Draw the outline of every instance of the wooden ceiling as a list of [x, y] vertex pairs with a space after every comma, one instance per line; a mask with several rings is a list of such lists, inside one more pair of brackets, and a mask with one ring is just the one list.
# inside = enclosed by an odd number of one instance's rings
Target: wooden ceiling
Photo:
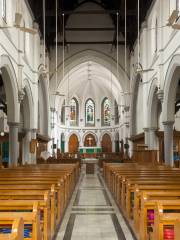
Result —
[[[65, 13], [65, 29], [73, 31], [100, 31], [98, 32], [106, 31], [110, 31], [115, 30], [113, 41], [110, 43], [115, 44], [116, 42], [116, 23], [117, 25], [116, 17], [116, 13], [119, 12], [119, 30], [124, 36], [124, 27], [125, 21], [124, 6], [125, 0], [85, 0], [81, 1], [75, 0], [58, 0], [58, 26], [58, 30], [62, 32], [62, 13]], [[66, 23], [68, 19], [72, 14], [107, 14], [113, 19], [114, 29], [106, 27], [102, 28], [80, 28], [66, 29]], [[127, 41], [130, 48], [132, 48], [133, 44], [137, 37], [137, 0], [127, 0]], [[55, 33], [55, 13], [56, 0], [46, 0], [46, 43], [48, 47], [54, 45]], [[35, 20], [36, 20], [40, 27], [41, 32], [43, 33], [43, 0], [28, 0], [31, 8], [35, 16]], [[140, 0], [140, 23], [142, 23], [145, 17], [147, 12], [150, 7], [153, 0]], [[84, 12], [75, 10], [83, 4], [90, 2], [95, 3], [101, 6], [103, 10], [94, 10], [93, 12], [89, 10], [83, 11]], [[93, 44], [107, 44], [107, 42], [99, 41], [98, 39]], [[85, 42], [70, 42], [70, 44], [88, 44]], [[124, 41], [120, 41], [119, 44], [124, 44]], [[68, 44], [68, 43], [65, 38], [65, 43]]]

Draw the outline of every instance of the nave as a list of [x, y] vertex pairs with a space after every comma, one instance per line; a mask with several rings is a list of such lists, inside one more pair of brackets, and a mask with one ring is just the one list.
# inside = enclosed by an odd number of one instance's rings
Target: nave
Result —
[[85, 174], [85, 168], [83, 167], [82, 173], [67, 210], [57, 236], [56, 240], [80, 240], [78, 239], [85, 240], [133, 240], [135, 239], [132, 235], [124, 220], [124, 219], [105, 184], [101, 174], [98, 171], [94, 174]]

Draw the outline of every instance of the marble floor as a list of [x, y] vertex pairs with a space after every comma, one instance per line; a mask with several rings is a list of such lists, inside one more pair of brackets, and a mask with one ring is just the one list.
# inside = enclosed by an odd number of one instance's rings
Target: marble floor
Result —
[[78, 184], [70, 202], [56, 238], [58, 240], [119, 240], [134, 240], [134, 239], [131, 233], [116, 205], [102, 178], [100, 174], [97, 169], [95, 175], [86, 175], [85, 170], [85, 166], [83, 166], [82, 173]]

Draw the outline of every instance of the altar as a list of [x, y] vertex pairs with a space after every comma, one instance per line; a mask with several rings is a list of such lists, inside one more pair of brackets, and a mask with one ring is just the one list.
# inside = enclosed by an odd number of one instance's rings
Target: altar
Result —
[[95, 153], [101, 153], [102, 152], [102, 148], [101, 147], [97, 147], [93, 146], [95, 147], [81, 147], [80, 146], [79, 151], [81, 154], [86, 153], [92, 154]]
[[98, 163], [98, 159], [94, 158], [86, 158], [82, 160], [82, 163], [86, 164], [86, 174], [94, 174], [95, 170], [95, 165]]

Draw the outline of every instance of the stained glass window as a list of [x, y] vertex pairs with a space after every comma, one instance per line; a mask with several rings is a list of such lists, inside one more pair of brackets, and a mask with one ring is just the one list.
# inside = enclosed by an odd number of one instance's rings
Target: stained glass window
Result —
[[115, 123], [116, 125], [119, 124], [119, 116], [118, 105], [115, 99], [114, 107], [115, 119]]
[[64, 108], [65, 104], [65, 100], [64, 100], [61, 110], [61, 124], [63, 124], [64, 126], [65, 122], [65, 106]]
[[88, 99], [86, 102], [85, 107], [85, 111], [86, 125], [89, 126], [94, 126], [95, 124], [95, 105], [92, 99]]
[[78, 124], [78, 103], [76, 99], [74, 98], [73, 97], [70, 103], [70, 125], [73, 126], [77, 126]]
[[110, 126], [111, 120], [111, 111], [110, 102], [108, 98], [105, 98], [102, 103], [102, 125], [105, 126]]

